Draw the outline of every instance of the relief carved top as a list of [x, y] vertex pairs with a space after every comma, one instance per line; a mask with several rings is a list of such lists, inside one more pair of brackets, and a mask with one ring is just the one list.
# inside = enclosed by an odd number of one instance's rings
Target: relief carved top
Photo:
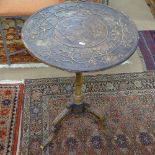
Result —
[[127, 16], [120, 12], [105, 5], [101, 4], [85, 2], [78, 3], [74, 2], [70, 2], [48, 7], [41, 10], [36, 13], [29, 18], [26, 22], [22, 30], [22, 38], [25, 45], [35, 57], [52, 66], [58, 67], [58, 68], [74, 72], [85, 72], [103, 70], [111, 67], [121, 63], [129, 58], [134, 52], [137, 46], [138, 40], [138, 34], [137, 29], [135, 25]]

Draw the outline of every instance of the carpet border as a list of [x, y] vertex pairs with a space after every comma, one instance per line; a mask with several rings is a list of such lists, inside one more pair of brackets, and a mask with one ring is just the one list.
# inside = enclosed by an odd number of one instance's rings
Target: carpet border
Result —
[[12, 155], [16, 155], [18, 142], [20, 122], [21, 121], [20, 117], [21, 119], [20, 115], [21, 117], [21, 110], [23, 101], [24, 85], [25, 84], [17, 83], [16, 84], [14, 83], [12, 84], [0, 84], [2, 87], [12, 87], [10, 86], [18, 87], [17, 89], [20, 91], [17, 91], [17, 98], [18, 96], [17, 101], [18, 104], [17, 105], [17, 110], [15, 116], [15, 123], [13, 131], [13, 138], [12, 142], [11, 151]]
[[12, 155], [16, 155], [18, 142], [19, 132], [20, 123], [21, 119], [21, 112], [23, 100], [24, 88], [24, 84], [20, 84], [19, 86], [18, 99], [18, 106], [16, 114], [16, 120], [15, 118], [16, 121], [15, 126], [14, 130], [15, 128], [14, 135], [14, 139], [12, 147]]

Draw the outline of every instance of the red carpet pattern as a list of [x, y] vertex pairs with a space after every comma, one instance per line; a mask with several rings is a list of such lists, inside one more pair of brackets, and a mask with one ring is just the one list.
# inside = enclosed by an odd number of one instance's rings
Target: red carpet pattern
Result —
[[[2, 22], [4, 30], [4, 34], [6, 39], [7, 48], [10, 54], [10, 58], [11, 64], [17, 64], [28, 63], [39, 62], [36, 59], [29, 54], [26, 48], [25, 48], [21, 39], [21, 29], [25, 21], [25, 18], [17, 18], [16, 20], [12, 18], [1, 18], [3, 19]], [[6, 51], [4, 47], [2, 36], [0, 34], [0, 64], [7, 64]], [[23, 52], [16, 54], [16, 51], [20, 51], [22, 50]], [[16, 21], [16, 25], [15, 23]]]
[[21, 108], [23, 93], [23, 85], [15, 84], [7, 84], [9, 85], [0, 84], [0, 155], [16, 155], [16, 153], [18, 138], [19, 126], [20, 120]]

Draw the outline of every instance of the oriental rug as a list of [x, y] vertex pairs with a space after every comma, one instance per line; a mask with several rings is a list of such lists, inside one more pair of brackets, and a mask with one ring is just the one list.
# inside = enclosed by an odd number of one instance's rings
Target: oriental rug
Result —
[[20, 149], [20, 155], [154, 155], [155, 151], [155, 72], [149, 71], [150, 72], [136, 73], [127, 73], [111, 75], [106, 75], [88, 76], [84, 77], [84, 84], [82, 89], [85, 97], [85, 101], [97, 110], [100, 115], [104, 117], [106, 121], [106, 134], [104, 134], [98, 130], [97, 123], [94, 117], [86, 113], [79, 115], [70, 114], [61, 124], [61, 128], [49, 147], [47, 147], [43, 153], [40, 149], [40, 144], [46, 141], [51, 131], [52, 120], [66, 107], [67, 103], [72, 102], [71, 95], [73, 92], [73, 86], [74, 78], [58, 78], [48, 79], [26, 80], [25, 85], [25, 92], [23, 109], [22, 130]]
[[[0, 34], [0, 64], [7, 64], [7, 57], [6, 53], [8, 49], [8, 52], [9, 58], [11, 62], [11, 64], [16, 64], [33, 63], [38, 62], [35, 58], [30, 55], [28, 51], [25, 47], [21, 39], [21, 30], [24, 23], [27, 18], [28, 17], [15, 18], [11, 17], [13, 18], [1, 18], [1, 20], [0, 24], [2, 24], [4, 35], [6, 40], [3, 40], [1, 33]], [[3, 41], [7, 42], [6, 43], [7, 49], [4, 48], [4, 43]], [[21, 51], [23, 52], [16, 53], [16, 51]]]
[[16, 155], [19, 128], [20, 120], [21, 109], [23, 93], [23, 85], [19, 84], [0, 84], [0, 155]]

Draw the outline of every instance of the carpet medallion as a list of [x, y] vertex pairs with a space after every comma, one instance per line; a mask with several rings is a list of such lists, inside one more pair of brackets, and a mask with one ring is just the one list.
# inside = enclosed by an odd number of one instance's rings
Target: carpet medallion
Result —
[[16, 153], [17, 144], [18, 136], [19, 125], [21, 108], [22, 98], [23, 89], [23, 85], [15, 84], [0, 84], [0, 155], [15, 155]]
[[49, 147], [48, 146], [43, 154], [39, 147], [41, 143], [46, 141], [50, 133], [52, 121], [63, 108], [71, 101], [71, 97], [74, 78], [36, 79], [38, 80], [25, 80], [26, 87], [24, 100], [21, 141], [20, 148], [20, 154], [23, 155], [153, 155], [155, 152], [155, 72], [145, 72], [143, 73], [122, 74], [110, 75], [87, 76], [84, 78], [85, 82], [83, 88], [83, 92], [85, 96], [85, 101], [95, 108], [100, 114], [106, 118], [107, 134], [105, 135], [98, 130], [96, 120], [90, 115], [86, 113], [78, 116], [71, 114], [64, 120], [58, 133]]

